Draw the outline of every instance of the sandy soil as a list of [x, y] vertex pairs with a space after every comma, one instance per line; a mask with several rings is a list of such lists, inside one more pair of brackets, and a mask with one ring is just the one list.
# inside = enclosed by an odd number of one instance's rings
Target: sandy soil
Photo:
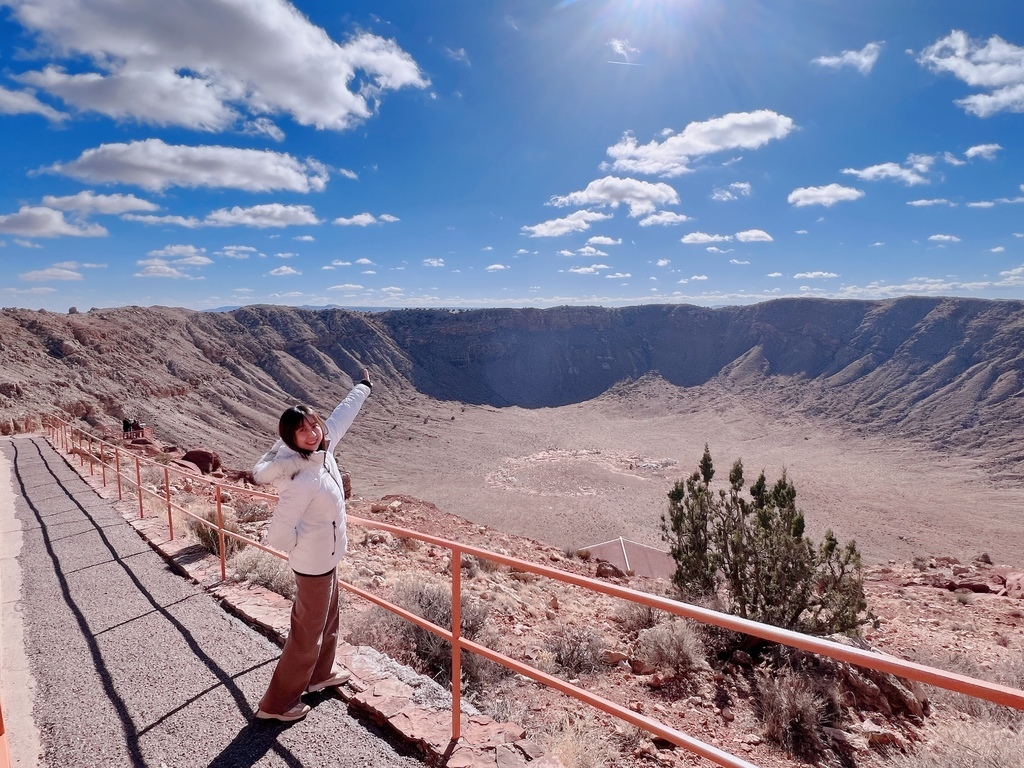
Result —
[[1018, 563], [1024, 546], [1024, 488], [992, 482], [978, 458], [941, 454], [908, 441], [826, 427], [712, 387], [683, 390], [659, 380], [574, 405], [547, 409], [497, 408], [420, 400], [396, 409], [372, 398], [338, 451], [343, 465], [352, 472], [356, 495], [406, 494], [432, 502], [442, 510], [474, 522], [564, 548], [582, 548], [622, 536], [661, 548], [660, 521], [672, 483], [692, 473], [707, 442], [723, 484], [734, 459], [743, 460], [748, 485], [763, 468], [771, 482], [785, 469], [797, 488], [799, 505], [807, 518], [809, 534], [816, 540], [830, 527], [841, 541], [855, 539], [867, 564], [910, 561], [916, 556], [951, 556], [966, 561], [985, 551], [997, 562]]

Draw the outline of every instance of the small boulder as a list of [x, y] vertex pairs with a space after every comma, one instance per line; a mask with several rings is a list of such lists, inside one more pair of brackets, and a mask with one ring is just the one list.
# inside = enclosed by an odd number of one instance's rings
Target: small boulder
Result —
[[196, 465], [201, 470], [203, 474], [208, 474], [221, 468], [221, 460], [218, 453], [204, 449], [194, 449], [185, 453], [181, 458]]

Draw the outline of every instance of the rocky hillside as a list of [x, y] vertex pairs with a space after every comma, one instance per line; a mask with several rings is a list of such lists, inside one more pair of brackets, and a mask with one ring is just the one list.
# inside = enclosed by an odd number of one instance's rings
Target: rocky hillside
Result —
[[652, 372], [680, 388], [715, 382], [770, 407], [800, 413], [825, 423], [921, 441], [933, 447], [965, 454], [983, 448], [990, 466], [1007, 479], [1024, 477], [1024, 443], [1017, 439], [1024, 424], [1024, 302], [907, 297], [881, 302], [796, 299], [717, 309], [672, 304], [624, 308], [564, 307], [548, 309], [404, 310], [375, 313], [254, 306], [216, 314], [169, 308], [128, 307], [61, 314], [14, 309], [0, 311], [0, 431], [18, 430], [33, 415], [59, 408], [97, 427], [118, 428], [123, 417], [158, 423], [165, 442], [208, 443], [211, 429], [222, 435], [225, 457], [250, 458], [249, 446], [263, 443], [283, 405], [298, 400], [329, 406], [365, 365], [379, 384], [374, 394], [398, 415], [425, 400], [529, 409], [580, 403]]

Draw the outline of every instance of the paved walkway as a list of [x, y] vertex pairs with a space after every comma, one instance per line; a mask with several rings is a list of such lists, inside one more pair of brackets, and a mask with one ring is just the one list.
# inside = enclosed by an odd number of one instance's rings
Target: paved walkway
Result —
[[252, 721], [255, 705], [268, 682], [280, 648], [223, 609], [202, 587], [173, 573], [168, 564], [124, 519], [115, 504], [100, 497], [41, 436], [0, 438], [0, 593], [3, 597], [0, 692], [14, 766], [52, 768], [111, 766], [152, 766], [158, 768], [253, 766], [348, 766], [364, 768], [422, 766], [422, 762], [376, 733], [371, 724], [352, 718], [345, 702], [328, 695], [309, 696], [313, 709], [305, 721], [290, 725]]

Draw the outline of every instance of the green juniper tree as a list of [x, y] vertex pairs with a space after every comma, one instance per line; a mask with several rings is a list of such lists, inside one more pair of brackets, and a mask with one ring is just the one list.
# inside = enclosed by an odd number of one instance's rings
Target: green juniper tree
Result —
[[730, 472], [728, 489], [712, 490], [713, 464], [707, 444], [697, 470], [669, 490], [669, 511], [662, 518], [662, 532], [677, 566], [672, 581], [687, 599], [698, 599], [715, 596], [724, 601], [727, 612], [744, 618], [814, 635], [854, 631], [862, 622], [861, 613], [866, 609], [860, 555], [853, 541], [841, 547], [830, 530], [818, 548], [805, 534], [804, 516], [796, 507], [796, 489], [785, 473], [770, 487], [763, 472], [744, 494], [743, 462], [736, 460]]

